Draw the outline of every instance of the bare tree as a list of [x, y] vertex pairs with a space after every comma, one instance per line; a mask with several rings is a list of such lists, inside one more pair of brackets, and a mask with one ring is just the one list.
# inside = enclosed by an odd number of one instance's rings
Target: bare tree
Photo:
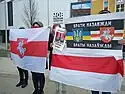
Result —
[[24, 23], [27, 27], [31, 27], [36, 20], [38, 12], [37, 14], [37, 7], [36, 0], [26, 0], [26, 3], [24, 5], [24, 15], [23, 20], [24, 18]]

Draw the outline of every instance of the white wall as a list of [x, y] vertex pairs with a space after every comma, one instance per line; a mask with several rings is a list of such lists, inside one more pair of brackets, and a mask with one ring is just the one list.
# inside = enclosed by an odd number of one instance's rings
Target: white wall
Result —
[[4, 4], [0, 3], [0, 30], [4, 30], [5, 28], [5, 15]]
[[19, 1], [14, 1], [13, 4], [13, 24], [14, 24], [13, 28], [25, 27], [23, 20], [23, 5], [25, 1], [26, 0], [20, 0], [22, 1], [17, 0]]

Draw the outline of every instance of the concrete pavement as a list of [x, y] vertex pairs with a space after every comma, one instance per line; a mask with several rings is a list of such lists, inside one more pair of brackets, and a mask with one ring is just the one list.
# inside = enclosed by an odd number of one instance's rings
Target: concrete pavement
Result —
[[[32, 94], [33, 88], [32, 82], [31, 79], [31, 73], [29, 72], [30, 74], [29, 85], [25, 88], [24, 89], [20, 88], [16, 88], [15, 86], [18, 81], [19, 78], [17, 70], [15, 65], [13, 65], [12, 61], [8, 58], [6, 58], [0, 57], [0, 94]], [[59, 90], [59, 92], [56, 90], [58, 89], [57, 87], [57, 83], [49, 80], [48, 76], [49, 72], [46, 70], [45, 74], [46, 76], [45, 94], [91, 94], [90, 91], [89, 91], [82, 89], [74, 87], [63, 85], [64, 86], [60, 85]], [[125, 94], [125, 80], [124, 78], [122, 89], [121, 91], [116, 94]]]
[[[0, 57], [0, 94], [32, 94], [33, 88], [31, 77], [31, 73], [29, 71], [29, 85], [24, 89], [20, 88], [16, 88], [15, 86], [18, 81], [19, 78], [18, 73], [16, 67], [13, 63], [9, 58]], [[65, 86], [60, 85], [59, 88], [59, 92], [58, 92], [56, 87], [57, 85], [57, 83], [49, 80], [48, 76], [49, 74], [48, 70], [46, 70], [45, 74], [46, 78], [45, 93], [46, 94], [89, 94], [88, 91], [74, 87], [67, 86], [63, 85]]]

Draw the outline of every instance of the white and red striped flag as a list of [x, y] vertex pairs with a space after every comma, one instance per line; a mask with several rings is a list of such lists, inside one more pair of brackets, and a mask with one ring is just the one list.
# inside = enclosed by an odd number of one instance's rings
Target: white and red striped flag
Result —
[[[115, 53], [117, 57], [119, 52], [117, 51], [100, 50], [80, 49], [69, 48], [65, 48], [62, 52], [55, 50], [53, 54], [52, 65], [50, 75], [50, 79], [58, 82], [74, 86], [86, 89], [100, 91], [116, 92], [119, 90], [120, 90], [124, 73], [123, 70], [123, 63], [122, 59], [118, 59], [118, 57], [117, 60], [112, 56], [110, 55]], [[100, 53], [98, 54], [93, 54], [95, 53]], [[88, 57], [87, 55], [88, 53]], [[104, 55], [105, 53], [105, 57]]]
[[11, 53], [11, 57], [14, 62], [17, 66], [22, 68], [25, 69], [35, 72], [38, 72], [43, 73], [45, 68], [46, 59], [48, 51], [48, 45], [49, 29], [47, 28], [33, 28], [31, 29], [11, 29], [10, 32], [10, 43]]
[[63, 51], [59, 51], [55, 50], [53, 52], [52, 65], [50, 75], [50, 79], [62, 83], [86, 89], [91, 90], [106, 92], [110, 92], [114, 93], [120, 90], [124, 73], [123, 61], [122, 50], [122, 45], [118, 44], [118, 40], [122, 39], [123, 38], [124, 26], [124, 18], [121, 19], [121, 15], [125, 15], [124, 14], [119, 13], [121, 14], [116, 14], [98, 15], [88, 16], [76, 18], [72, 18], [67, 20], [66, 27], [67, 33], [66, 38], [67, 46]]

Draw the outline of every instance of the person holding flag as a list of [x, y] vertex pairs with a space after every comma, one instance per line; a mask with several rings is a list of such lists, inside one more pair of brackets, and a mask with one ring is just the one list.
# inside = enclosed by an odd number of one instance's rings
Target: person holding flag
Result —
[[[32, 74], [32, 79], [35, 90], [34, 91], [32, 94], [44, 94], [44, 89], [43, 91], [45, 84], [45, 77], [44, 73], [41, 73], [31, 72]], [[31, 28], [38, 28], [43, 27], [43, 24], [40, 22], [34, 22]]]
[[[10, 42], [10, 46], [11, 50], [10, 49], [11, 57], [12, 61], [13, 59], [14, 64], [18, 66], [22, 69], [26, 69], [30, 71], [31, 71], [32, 75], [32, 79], [34, 88], [33, 94], [44, 94], [44, 90], [45, 81], [45, 77], [44, 73], [45, 69], [45, 65], [48, 52], [48, 45], [49, 31], [51, 31], [47, 28], [40, 28], [44, 26], [43, 25], [41, 22], [37, 22], [33, 23], [32, 27], [28, 29], [22, 29], [24, 30], [16, 29], [10, 29], [10, 34], [9, 38]], [[16, 32], [17, 31], [19, 32]]]
[[[16, 86], [17, 87], [22, 86], [20, 87], [25, 88], [28, 84], [28, 71], [21, 68], [17, 66], [17, 67], [19, 74], [20, 80]], [[19, 29], [26, 29], [24, 27], [20, 27]]]
[[61, 25], [57, 24], [54, 24], [50, 33], [49, 38], [48, 49], [50, 53], [49, 54], [49, 71], [51, 68], [52, 55], [53, 47], [52, 48], [53, 44], [53, 41], [55, 33], [55, 31], [57, 27], [61, 28]]

